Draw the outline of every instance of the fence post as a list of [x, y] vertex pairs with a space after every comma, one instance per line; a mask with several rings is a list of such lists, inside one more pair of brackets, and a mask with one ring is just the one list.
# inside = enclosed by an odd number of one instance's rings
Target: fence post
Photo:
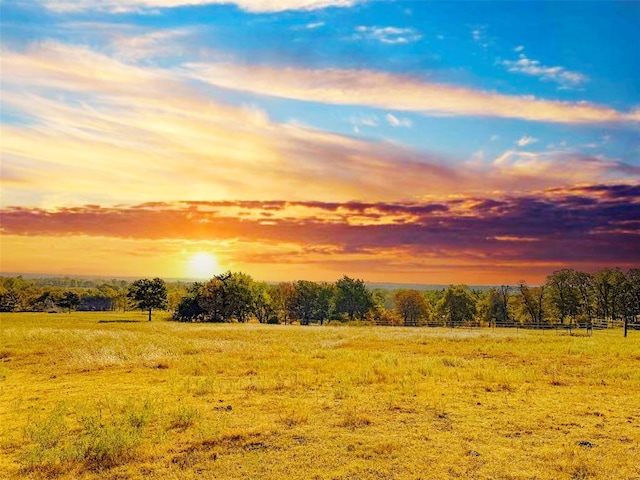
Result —
[[628, 330], [628, 318], [629, 317], [625, 316], [624, 323], [624, 338], [628, 337], [627, 336]]

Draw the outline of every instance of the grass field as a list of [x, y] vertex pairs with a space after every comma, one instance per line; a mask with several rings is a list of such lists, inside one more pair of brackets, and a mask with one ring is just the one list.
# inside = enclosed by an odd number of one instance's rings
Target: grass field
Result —
[[0, 330], [0, 478], [163, 479], [227, 478], [272, 479], [640, 479], [640, 333], [632, 332], [626, 340], [619, 331], [598, 331], [591, 337], [560, 335], [553, 332], [389, 328], [381, 327], [312, 327], [241, 324], [178, 324], [162, 320], [160, 314], [150, 323], [139, 313], [2, 314]]

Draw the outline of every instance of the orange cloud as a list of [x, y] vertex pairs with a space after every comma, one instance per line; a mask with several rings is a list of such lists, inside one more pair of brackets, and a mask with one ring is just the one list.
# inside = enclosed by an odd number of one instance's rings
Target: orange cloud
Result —
[[52, 211], [15, 207], [2, 210], [3, 236], [43, 237], [72, 239], [88, 237], [167, 242], [178, 245], [196, 242], [213, 242], [223, 251], [226, 264], [246, 266], [251, 271], [283, 264], [301, 269], [305, 265], [314, 265], [324, 272], [342, 270], [348, 264], [374, 266], [379, 272], [412, 273], [448, 266], [463, 269], [511, 272], [525, 266], [551, 269], [563, 266], [597, 267], [614, 264], [623, 268], [640, 263], [640, 186], [633, 184], [612, 185], [587, 185], [570, 189], [555, 189], [535, 194], [486, 198], [472, 197], [436, 202], [410, 203], [360, 202], [189, 202], [167, 203], [158, 202], [130, 207], [106, 207], [92, 206], [63, 208]]

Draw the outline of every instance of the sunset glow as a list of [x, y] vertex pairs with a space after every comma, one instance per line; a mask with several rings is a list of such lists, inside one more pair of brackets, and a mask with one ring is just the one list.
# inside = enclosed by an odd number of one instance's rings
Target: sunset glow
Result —
[[535, 2], [435, 2], [347, 0], [121, 0], [0, 2], [2, 7], [1, 81], [1, 273], [207, 278], [228, 269], [245, 271], [260, 280], [334, 280], [345, 274], [375, 282], [499, 284], [541, 280], [555, 269], [629, 268], [640, 264], [640, 53], [636, 46], [639, 2], [546, 2], [543, 9]]
[[221, 268], [215, 256], [206, 252], [199, 252], [194, 254], [190, 257], [187, 270], [185, 276], [187, 277], [203, 279], [207, 279], [221, 273]]

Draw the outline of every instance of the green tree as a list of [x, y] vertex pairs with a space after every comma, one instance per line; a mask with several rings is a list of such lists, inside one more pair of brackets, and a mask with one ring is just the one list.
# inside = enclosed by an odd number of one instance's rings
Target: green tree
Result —
[[294, 283], [294, 291], [292, 300], [290, 304], [290, 313], [291, 317], [299, 320], [302, 325], [309, 325], [311, 320], [317, 318], [317, 303], [319, 295], [320, 287], [317, 283], [305, 280], [301, 280]]
[[277, 323], [272, 293], [273, 290], [271, 286], [263, 282], [254, 282], [253, 287], [253, 313], [260, 323], [271, 323], [275, 317]]
[[597, 315], [607, 323], [613, 324], [619, 317], [620, 313], [619, 308], [620, 298], [623, 294], [626, 280], [625, 276], [620, 269], [611, 269], [607, 268], [596, 272], [592, 277], [592, 289], [593, 289]]
[[74, 292], [70, 291], [65, 291], [62, 295], [57, 301], [57, 305], [64, 309], [67, 309], [69, 313], [73, 310], [77, 308], [80, 303], [80, 298], [78, 294]]
[[357, 279], [353, 279], [345, 275], [335, 283], [336, 289], [335, 309], [337, 314], [346, 316], [350, 322], [356, 318], [361, 320], [365, 318], [366, 314], [373, 308], [374, 304], [371, 293], [367, 289], [363, 280]]
[[622, 294], [620, 296], [620, 304], [619, 309], [622, 314], [624, 321], [624, 337], [627, 337], [629, 324], [631, 323], [635, 323], [640, 313], [640, 268], [634, 268], [636, 269], [631, 269], [627, 272]]
[[23, 302], [22, 298], [19, 293], [14, 290], [15, 289], [9, 288], [11, 289], [5, 289], [0, 295], [0, 312], [13, 312], [22, 310], [23, 306]]
[[226, 322], [235, 320], [245, 323], [253, 312], [255, 295], [254, 282], [249, 275], [242, 273], [233, 273], [229, 271], [223, 274], [217, 275], [210, 280], [203, 284], [198, 301], [205, 312], [205, 320], [215, 322]]
[[172, 318], [178, 321], [191, 321], [191, 322], [205, 320], [206, 312], [200, 303], [200, 297], [202, 292], [203, 284], [199, 282], [196, 282], [189, 287], [188, 286], [186, 293], [178, 303], [173, 313]]
[[445, 290], [443, 295], [438, 304], [438, 311], [452, 327], [473, 320], [476, 314], [476, 301], [466, 285], [451, 285]]
[[229, 308], [228, 317], [233, 318], [240, 322], [246, 322], [254, 312], [254, 307], [255, 303], [254, 298], [254, 281], [250, 275], [240, 272], [234, 272], [231, 276], [226, 286], [228, 290], [227, 293], [229, 300]]
[[322, 326], [325, 321], [331, 317], [335, 308], [335, 302], [336, 292], [335, 285], [327, 283], [320, 283], [319, 288], [318, 296], [316, 301], [315, 320], [319, 321]]
[[574, 278], [573, 282], [577, 290], [579, 297], [579, 315], [583, 317], [589, 324], [593, 323], [594, 312], [593, 303], [593, 278], [591, 274], [579, 271], [574, 271]]
[[227, 289], [225, 288], [225, 284], [228, 280], [230, 276], [230, 271], [216, 276], [215, 276], [202, 285], [197, 295], [198, 304], [204, 313], [203, 320], [211, 322], [224, 322], [226, 313], [228, 309]]
[[554, 272], [546, 278], [546, 286], [550, 302], [555, 309], [559, 320], [563, 325], [568, 318], [571, 325], [579, 312], [580, 302], [580, 293], [576, 281], [576, 272], [571, 269], [563, 269]]
[[106, 311], [113, 310], [115, 306], [115, 298], [117, 297], [117, 293], [110, 285], [103, 285], [98, 288], [90, 288], [83, 291], [80, 296], [80, 302], [79, 309], [83, 310], [98, 311]]
[[182, 299], [187, 295], [189, 288], [189, 284], [184, 283], [180, 282], [172, 282], [167, 284], [167, 309], [172, 312], [175, 312]]
[[501, 321], [507, 324], [511, 322], [511, 319], [509, 311], [509, 304], [511, 297], [511, 287], [507, 285], [501, 285], [498, 289], [499, 296], [500, 300], [500, 314], [496, 316], [496, 320]]
[[312, 321], [318, 321], [322, 325], [326, 319], [330, 316], [333, 305], [334, 290], [332, 285], [324, 283], [317, 283], [303, 280], [293, 283], [293, 294], [289, 305], [291, 317], [300, 320], [301, 324], [307, 325]]
[[431, 309], [429, 304], [424, 296], [420, 291], [412, 289], [403, 289], [396, 291], [394, 298], [395, 310], [402, 318], [405, 326], [417, 326], [429, 322], [431, 318]]
[[274, 286], [271, 291], [272, 305], [279, 323], [289, 324], [291, 320], [291, 303], [293, 299], [295, 289], [293, 284], [290, 282], [283, 282]]
[[133, 282], [129, 287], [127, 296], [132, 299], [139, 309], [148, 310], [148, 320], [151, 321], [152, 317], [152, 309], [164, 309], [167, 305], [167, 290], [165, 282], [158, 277], [153, 279], [140, 279]]
[[395, 295], [395, 291], [384, 288], [375, 288], [371, 290], [371, 294], [375, 305], [377, 309], [393, 310], [395, 305], [394, 297]]
[[510, 290], [509, 286], [502, 285], [496, 288], [495, 287], [481, 294], [477, 304], [477, 312], [481, 319], [490, 325], [506, 325], [511, 323], [511, 317], [509, 312]]
[[545, 294], [545, 286], [535, 287], [534, 288], [530, 287], [523, 281], [521, 281], [518, 288], [520, 293], [521, 301], [524, 311], [529, 318], [531, 323], [540, 328], [544, 320], [545, 316], [544, 302]]
[[29, 309], [33, 311], [49, 311], [53, 309], [56, 305], [57, 298], [59, 295], [58, 293], [50, 289], [44, 289], [37, 295], [31, 298], [28, 304]]

